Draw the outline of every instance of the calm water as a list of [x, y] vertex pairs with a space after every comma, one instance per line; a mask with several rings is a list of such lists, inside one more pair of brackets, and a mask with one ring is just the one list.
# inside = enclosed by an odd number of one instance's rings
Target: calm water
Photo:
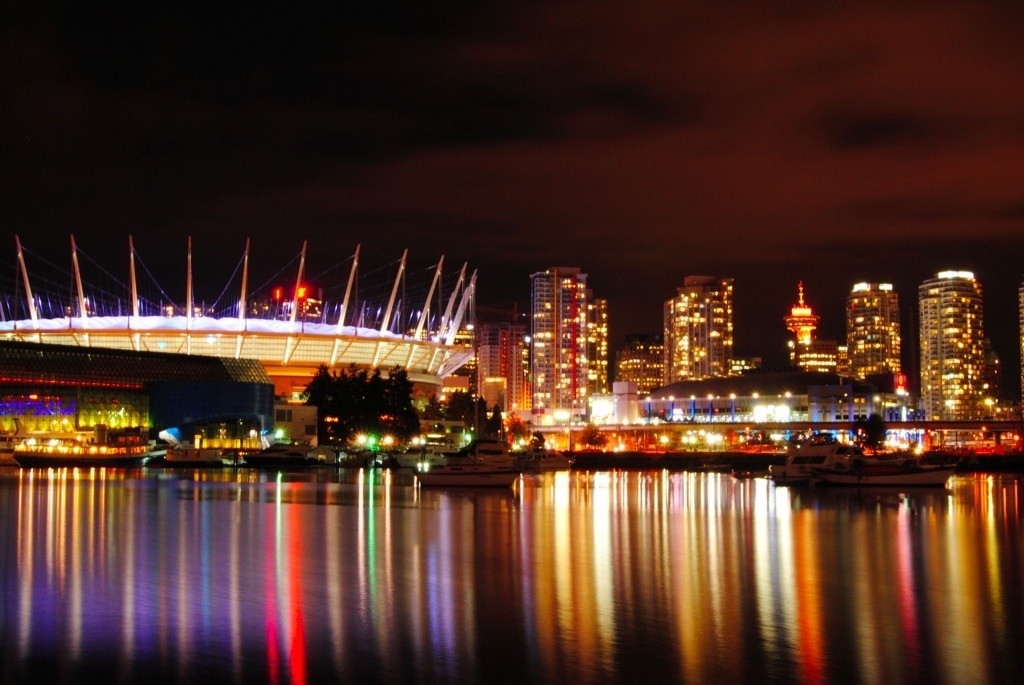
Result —
[[764, 480], [735, 480], [730, 475], [656, 472], [568, 472], [525, 477], [512, 491], [439, 491], [414, 487], [411, 473], [327, 470], [279, 475], [249, 470], [175, 471], [165, 469], [50, 471], [3, 467], [0, 478], [0, 682], [206, 683], [740, 683], [1024, 683], [1024, 479], [959, 476], [946, 489], [862, 490], [776, 487]]

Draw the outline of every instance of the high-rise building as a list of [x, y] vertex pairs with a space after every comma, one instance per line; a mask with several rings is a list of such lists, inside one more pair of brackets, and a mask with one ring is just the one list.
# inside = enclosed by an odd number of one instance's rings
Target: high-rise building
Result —
[[587, 361], [587, 325], [586, 276], [576, 267], [553, 267], [531, 275], [531, 347], [531, 377], [533, 389], [533, 408], [534, 422], [544, 426], [581, 419], [587, 408], [587, 377], [589, 369]]
[[607, 299], [592, 297], [592, 293], [588, 290], [587, 295], [588, 318], [587, 326], [588, 394], [608, 394], [610, 389], [609, 380], [608, 318]]
[[1020, 381], [1022, 397], [1021, 405], [1024, 409], [1024, 281], [1019, 288], [1018, 294], [1019, 316], [1020, 345], [1021, 373]]
[[476, 351], [477, 387], [490, 408], [497, 406], [507, 413], [528, 409], [530, 405], [526, 382], [527, 370], [524, 365], [527, 334], [525, 325], [506, 323], [484, 323], [477, 326]]
[[817, 339], [814, 334], [820, 319], [805, 302], [803, 282], [798, 283], [798, 302], [790, 309], [790, 314], [784, 317], [786, 326], [794, 335], [794, 339], [789, 342], [790, 361], [792, 365], [809, 372], [836, 372], [839, 366], [840, 349], [837, 341]]
[[889, 283], [856, 283], [846, 300], [846, 324], [847, 350], [850, 375], [862, 379], [879, 374], [895, 374], [901, 372], [901, 339], [898, 295]]
[[918, 287], [919, 309], [920, 384], [921, 401], [927, 420], [967, 420], [980, 418], [984, 411], [985, 340], [983, 326], [982, 286], [969, 271], [944, 271], [925, 281]]
[[674, 297], [664, 303], [664, 384], [685, 380], [695, 380], [729, 375], [734, 346], [733, 329], [733, 279], [708, 276], [687, 276]]
[[662, 334], [632, 334], [626, 336], [624, 346], [617, 351], [615, 382], [631, 382], [636, 384], [637, 393], [643, 396], [664, 385], [664, 347]]

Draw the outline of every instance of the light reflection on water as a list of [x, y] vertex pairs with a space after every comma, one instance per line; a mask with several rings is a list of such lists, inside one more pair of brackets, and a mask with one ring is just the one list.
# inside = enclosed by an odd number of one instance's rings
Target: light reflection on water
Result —
[[129, 682], [486, 682], [737, 682], [992, 683], [1024, 681], [1016, 655], [1024, 639], [1024, 557], [1021, 480], [957, 476], [947, 489], [847, 489], [775, 487], [763, 479], [737, 480], [727, 475], [657, 472], [563, 472], [524, 477], [512, 490], [436, 490], [416, 487], [409, 471], [324, 470], [284, 474], [245, 470], [31, 470], [0, 468], [0, 682], [80, 682], [87, 677]]

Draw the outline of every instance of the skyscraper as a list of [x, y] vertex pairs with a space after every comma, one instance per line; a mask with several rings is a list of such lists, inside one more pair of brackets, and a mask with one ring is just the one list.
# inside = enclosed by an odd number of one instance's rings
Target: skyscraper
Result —
[[531, 274], [532, 351], [531, 372], [533, 387], [533, 412], [535, 424], [545, 425], [567, 422], [584, 414], [587, 404], [587, 321], [586, 276], [576, 267], [551, 267], [547, 271]]
[[609, 380], [608, 318], [607, 299], [592, 297], [592, 293], [588, 289], [587, 296], [588, 316], [587, 325], [588, 394], [606, 394], [610, 391]]
[[920, 387], [921, 399], [927, 420], [967, 420], [981, 418], [984, 410], [985, 341], [983, 327], [982, 286], [969, 271], [944, 271], [925, 281], [918, 287], [919, 307]]
[[678, 381], [728, 376], [734, 347], [733, 328], [733, 279], [708, 276], [688, 276], [674, 298], [665, 301], [664, 308], [665, 385]]
[[497, 405], [505, 412], [513, 412], [529, 408], [531, 399], [527, 396], [526, 369], [524, 365], [527, 332], [525, 325], [506, 323], [485, 323], [477, 325], [476, 352], [479, 394], [485, 399], [489, 408]]
[[846, 332], [849, 373], [858, 378], [882, 374], [895, 374], [901, 371], [901, 342], [900, 319], [898, 296], [890, 283], [856, 283], [846, 301]]
[[662, 386], [664, 382], [664, 347], [662, 335], [652, 334], [631, 334], [626, 337], [624, 346], [617, 351], [615, 382], [635, 382], [639, 395], [645, 395]]
[[1019, 317], [1020, 345], [1021, 361], [1022, 359], [1020, 380], [1022, 396], [1022, 405], [1024, 405], [1024, 281], [1019, 288], [1018, 295]]

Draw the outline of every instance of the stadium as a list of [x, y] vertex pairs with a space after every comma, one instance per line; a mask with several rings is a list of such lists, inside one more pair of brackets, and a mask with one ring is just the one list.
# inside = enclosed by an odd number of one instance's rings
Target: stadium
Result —
[[467, 276], [467, 265], [449, 274], [443, 271], [443, 255], [437, 263], [415, 273], [407, 265], [407, 250], [396, 262], [368, 273], [360, 273], [359, 246], [349, 258], [332, 261], [321, 274], [308, 275], [307, 243], [292, 260], [258, 286], [250, 287], [249, 240], [229, 279], [212, 302], [195, 295], [191, 238], [186, 247], [184, 299], [176, 301], [159, 285], [129, 237], [127, 284], [79, 249], [71, 235], [70, 269], [63, 269], [27, 249], [16, 236], [16, 263], [0, 283], [0, 340], [140, 352], [154, 352], [260, 361], [273, 383], [276, 396], [297, 398], [318, 368], [339, 369], [404, 369], [420, 393], [440, 392], [442, 379], [472, 359], [472, 346], [456, 337], [472, 318], [476, 273]]

